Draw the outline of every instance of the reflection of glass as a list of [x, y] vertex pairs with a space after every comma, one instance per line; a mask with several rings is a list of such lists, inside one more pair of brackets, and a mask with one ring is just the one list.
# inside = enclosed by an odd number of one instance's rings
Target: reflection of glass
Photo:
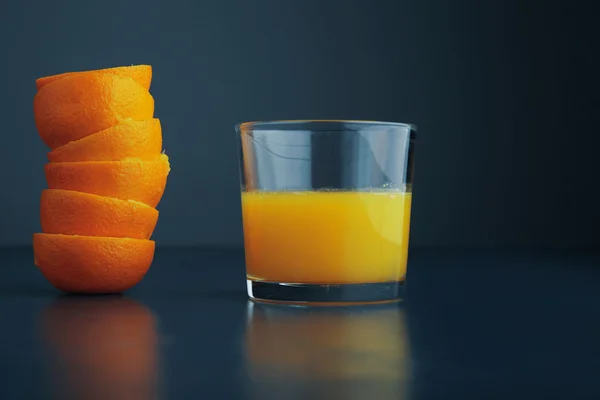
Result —
[[366, 311], [352, 308], [332, 309], [281, 308], [276, 306], [249, 303], [245, 343], [248, 374], [251, 378], [249, 391], [254, 392], [256, 398], [278, 398], [285, 399], [326, 398], [355, 399], [370, 398], [383, 400], [405, 398], [407, 391], [406, 383], [411, 373], [408, 341], [403, 308], [388, 306]]
[[45, 310], [41, 317], [41, 332], [49, 350], [49, 367], [57, 398], [94, 400], [107, 399], [121, 400], [153, 399], [157, 398], [158, 359], [157, 351], [158, 337], [155, 318], [150, 310], [135, 301], [119, 296], [85, 298], [81, 297], [64, 296]]
[[413, 125], [393, 123], [346, 121], [283, 121], [279, 122], [246, 123], [237, 127], [240, 137], [243, 223], [249, 296], [253, 299], [272, 302], [313, 303], [359, 303], [399, 300], [406, 271], [412, 187], [413, 156], [415, 133]]

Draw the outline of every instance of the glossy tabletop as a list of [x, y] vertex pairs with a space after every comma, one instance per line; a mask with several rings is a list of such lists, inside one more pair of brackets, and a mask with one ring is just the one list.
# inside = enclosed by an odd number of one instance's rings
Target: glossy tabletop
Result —
[[153, 266], [141, 284], [122, 296], [64, 296], [54, 290], [34, 267], [31, 249], [0, 249], [0, 399], [278, 399], [573, 399], [600, 399], [600, 257], [580, 254], [505, 253], [416, 249], [410, 255], [406, 300], [399, 305], [337, 308], [305, 308], [259, 305], [246, 301], [243, 251], [181, 248], [158, 249]]

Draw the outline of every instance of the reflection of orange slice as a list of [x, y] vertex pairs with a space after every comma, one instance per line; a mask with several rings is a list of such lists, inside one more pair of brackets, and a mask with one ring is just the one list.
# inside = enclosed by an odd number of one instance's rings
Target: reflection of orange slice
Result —
[[80, 192], [50, 189], [42, 191], [41, 202], [41, 223], [43, 232], [48, 233], [74, 235], [124, 237], [140, 239], [150, 239], [158, 218], [158, 211], [144, 203], [110, 198]]
[[117, 400], [158, 399], [159, 362], [157, 345], [159, 338], [155, 318], [151, 310], [142, 304], [122, 296], [61, 296], [42, 312], [40, 320], [41, 333], [50, 355], [49, 373], [58, 390], [53, 398], [82, 399], [106, 399]]
[[73, 293], [117, 293], [128, 289], [137, 284], [143, 277], [147, 271], [153, 259], [155, 245], [154, 241], [137, 239], [45, 234], [34, 234], [33, 242], [34, 254], [34, 263], [41, 271], [47, 280], [60, 290]]
[[141, 120], [152, 119], [154, 112], [154, 100], [147, 90], [131, 78], [96, 72], [83, 72], [67, 76], [43, 87], [34, 98], [34, 116], [38, 132], [45, 144], [54, 149], [74, 140], [80, 139], [128, 120]]
[[97, 161], [116, 161], [128, 158], [137, 158], [145, 160], [152, 159], [159, 155], [162, 149], [162, 133], [159, 119], [150, 119], [141, 121], [128, 121], [61, 146], [48, 153], [49, 162]]
[[152, 69], [150, 65], [134, 65], [136, 66], [118, 67], [90, 71], [74, 72], [70, 72], [44, 77], [40, 78], [36, 80], [36, 86], [38, 91], [47, 84], [54, 82], [65, 77], [86, 72], [93, 72], [109, 74], [132, 78], [147, 90], [149, 90], [152, 78]]
[[156, 207], [162, 197], [170, 168], [168, 157], [163, 154], [151, 161], [144, 161], [136, 159], [129, 159], [121, 161], [73, 162], [50, 163], [45, 165], [46, 180], [50, 189], [60, 189], [77, 191], [126, 200], [133, 200], [142, 202], [152, 207]]

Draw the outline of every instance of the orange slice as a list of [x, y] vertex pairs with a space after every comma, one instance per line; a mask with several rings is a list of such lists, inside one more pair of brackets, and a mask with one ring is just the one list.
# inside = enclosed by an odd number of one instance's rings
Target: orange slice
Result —
[[65, 77], [86, 72], [93, 72], [109, 74], [132, 78], [147, 90], [149, 90], [152, 78], [152, 67], [149, 65], [135, 65], [133, 66], [126, 66], [103, 69], [77, 72], [69, 72], [40, 78], [36, 80], [36, 86], [38, 91], [47, 84], [54, 82]]
[[163, 194], [166, 185], [167, 175], [171, 171], [167, 155], [162, 154], [153, 160], [147, 161], [136, 159], [129, 159], [121, 161], [62, 162], [58, 163], [49, 163], [45, 165], [45, 174], [49, 189], [56, 189], [71, 190], [126, 200], [133, 200], [141, 202], [153, 207], [157, 206]]
[[47, 234], [38, 233], [33, 236], [34, 262], [48, 281], [61, 291], [72, 293], [118, 293], [126, 290], [137, 284], [144, 276], [152, 262], [155, 246], [155, 241], [125, 238], [116, 238]]
[[150, 119], [141, 121], [128, 121], [59, 147], [48, 153], [49, 162], [99, 161], [116, 161], [128, 158], [138, 158], [144, 160], [149, 160], [155, 158], [162, 152], [162, 131], [159, 119]]
[[80, 192], [51, 189], [42, 191], [41, 202], [41, 225], [44, 233], [75, 235], [119, 237], [126, 237], [140, 239], [149, 239], [154, 231], [158, 217], [158, 211], [146, 204], [129, 200], [121, 200]]
[[131, 78], [96, 72], [84, 72], [64, 77], [42, 88], [34, 98], [34, 113], [35, 121], [39, 135], [46, 145], [53, 149], [129, 120], [141, 120], [152, 119], [154, 112], [154, 99], [146, 89]]

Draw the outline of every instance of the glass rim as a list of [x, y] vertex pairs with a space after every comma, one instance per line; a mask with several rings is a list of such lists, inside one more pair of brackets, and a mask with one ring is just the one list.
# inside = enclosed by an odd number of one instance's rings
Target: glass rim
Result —
[[[293, 131], [293, 127], [305, 124], [317, 123], [318, 124], [332, 124], [332, 130], [346, 130], [348, 125], [366, 128], [371, 127], [380, 127], [387, 126], [391, 127], [408, 128], [413, 131], [417, 132], [417, 127], [415, 124], [407, 123], [366, 120], [316, 119], [299, 119], [295, 120], [278, 120], [256, 121], [243, 122], [235, 125], [236, 130], [243, 131], [249, 128], [267, 128], [279, 125], [281, 130], [286, 130]], [[339, 125], [346, 126], [345, 129], [335, 129], [334, 125]], [[300, 130], [311, 130], [309, 129], [297, 129]]]

